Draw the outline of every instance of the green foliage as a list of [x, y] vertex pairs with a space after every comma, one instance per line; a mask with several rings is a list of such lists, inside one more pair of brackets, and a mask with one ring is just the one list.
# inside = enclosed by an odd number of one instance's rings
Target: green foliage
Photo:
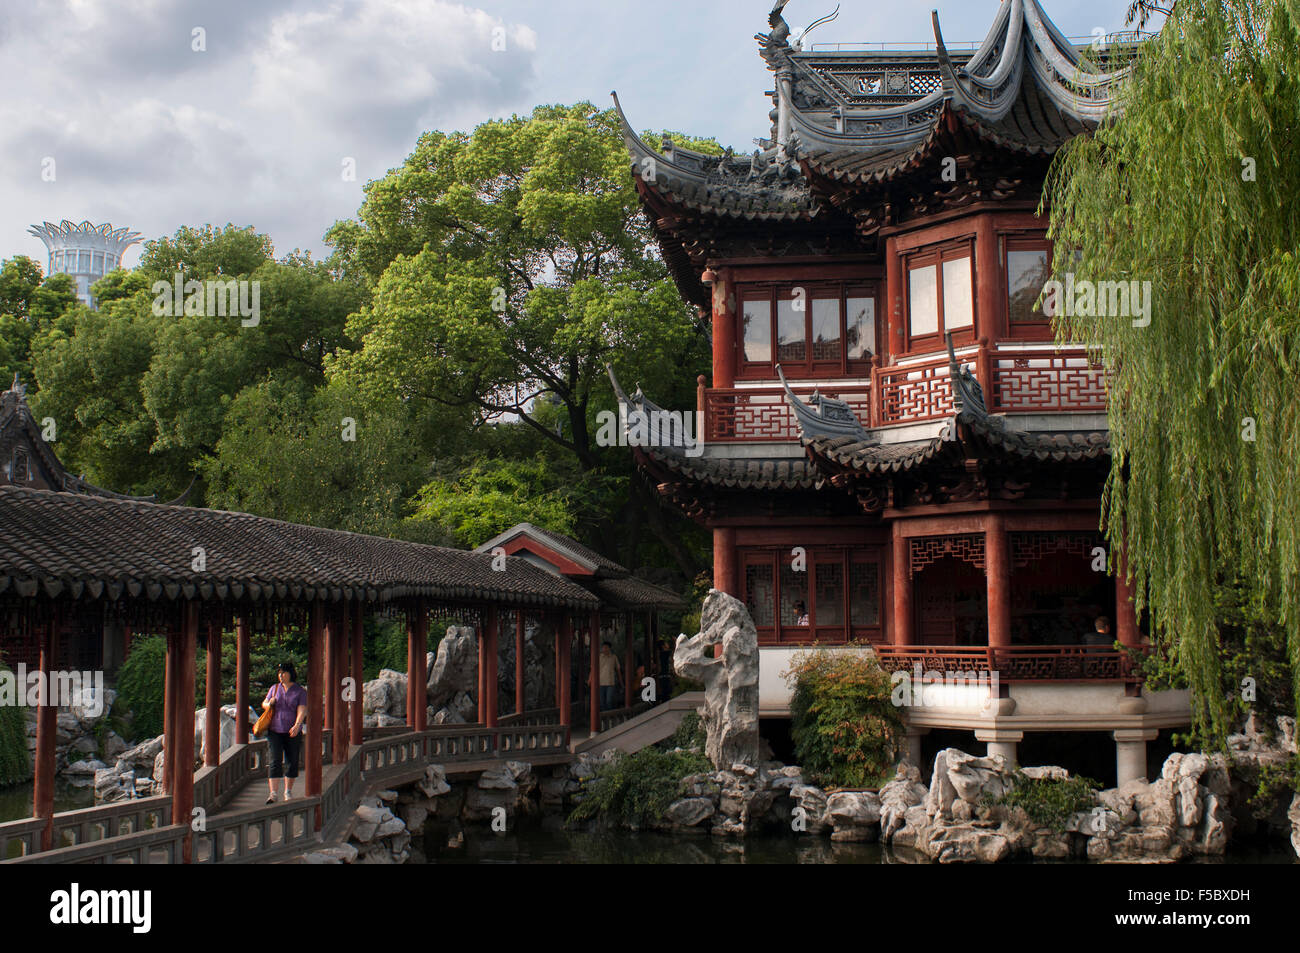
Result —
[[662, 749], [670, 751], [677, 748], [688, 750], [704, 750], [707, 739], [701, 718], [697, 711], [690, 711], [683, 718], [677, 729], [666, 739], [661, 744]]
[[541, 454], [530, 460], [504, 460], [474, 463], [453, 478], [436, 480], [425, 485], [415, 496], [416, 511], [409, 522], [432, 524], [461, 546], [475, 547], [519, 522], [529, 522], [566, 534], [572, 533], [576, 521], [572, 509], [572, 491]]
[[687, 776], [710, 771], [712, 766], [702, 754], [687, 751], [671, 752], [648, 746], [631, 755], [620, 753], [616, 759], [598, 768], [595, 777], [585, 783], [583, 799], [569, 816], [572, 823], [599, 817], [637, 829], [662, 820], [668, 806], [679, 797], [680, 781]]
[[877, 787], [891, 778], [902, 722], [897, 708], [891, 700], [891, 681], [870, 656], [858, 651], [832, 651], [816, 647], [796, 654], [783, 676], [794, 684], [791, 703], [792, 735], [799, 763], [820, 785], [855, 788]]
[[1096, 781], [1080, 776], [1065, 778], [1031, 778], [1018, 770], [1013, 777], [1015, 785], [1012, 790], [996, 799], [992, 803], [1023, 809], [1035, 824], [1047, 827], [1059, 833], [1063, 831], [1065, 823], [1071, 815], [1091, 810], [1097, 803], [1096, 793], [1102, 786]]
[[[26, 721], [23, 708], [15, 705], [0, 706], [0, 787], [24, 782], [32, 778], [32, 766], [26, 743]], [[12, 672], [7, 666], [0, 664], [0, 672]]]
[[692, 607], [682, 617], [680, 621], [680, 631], [689, 635], [699, 632], [703, 601], [713, 587], [711, 573], [701, 572], [694, 578], [690, 594], [687, 598], [687, 604]]
[[1073, 271], [1076, 280], [1152, 282], [1151, 324], [1135, 326], [1131, 316], [1060, 318], [1058, 336], [1100, 349], [1107, 372], [1113, 464], [1103, 499], [1103, 520], [1114, 550], [1124, 549], [1140, 607], [1150, 605], [1154, 640], [1191, 687], [1195, 725], [1206, 742], [1221, 747], [1238, 713], [1223, 685], [1232, 662], [1220, 648], [1220, 590], [1240, 578], [1253, 591], [1245, 603], [1271, 613], [1258, 638], [1289, 658], [1291, 705], [1300, 697], [1300, 468], [1300, 432], [1293, 412], [1300, 397], [1300, 324], [1294, 304], [1300, 291], [1300, 164], [1295, 163], [1296, 131], [1300, 126], [1300, 9], [1293, 0], [1180, 0], [1158, 38], [1146, 43], [1123, 98], [1124, 117], [1072, 142], [1056, 159], [1044, 196], [1056, 247], [1079, 250], [1054, 262], [1058, 279]]
[[130, 712], [132, 716], [132, 732], [136, 741], [155, 737], [163, 732], [164, 700], [164, 677], [166, 669], [166, 640], [160, 636], [139, 636], [132, 641], [130, 654], [118, 671], [116, 707]]
[[[364, 675], [366, 680], [373, 680], [381, 669], [389, 669], [402, 672], [407, 671], [407, 635], [404, 625], [398, 620], [383, 619], [379, 621], [373, 633], [367, 633]], [[432, 646], [434, 639], [430, 638], [431, 646], [436, 652], [436, 646]], [[437, 631], [431, 628], [431, 635]]]
[[[407, 501], [426, 475], [417, 451], [425, 423], [415, 418], [415, 408], [401, 403], [380, 404], [364, 399], [339, 382], [314, 390], [307, 382], [269, 379], [244, 389], [232, 400], [214, 453], [199, 463], [208, 487], [208, 502], [212, 506], [325, 527], [379, 535], [409, 535], [401, 523], [407, 514]], [[432, 418], [445, 421], [449, 415], [434, 413]]]

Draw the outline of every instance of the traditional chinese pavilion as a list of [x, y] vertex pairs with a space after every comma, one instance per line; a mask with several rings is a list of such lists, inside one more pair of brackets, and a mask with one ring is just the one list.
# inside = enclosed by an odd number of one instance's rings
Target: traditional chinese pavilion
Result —
[[[799, 645], [868, 642], [888, 670], [998, 674], [997, 688], [976, 687], [905, 709], [912, 759], [922, 761], [923, 744], [986, 742], [990, 751], [1035, 763], [1081, 745], [1113, 744], [1118, 781], [1146, 775], [1147, 742], [1189, 720], [1186, 694], [1145, 692], [1124, 653], [1091, 635], [1101, 615], [1124, 647], [1143, 643], [1127, 586], [1099, 531], [1099, 497], [1110, 462], [1104, 372], [1083, 350], [1057, 348], [1049, 321], [1036, 307], [1053, 252], [1039, 205], [1046, 172], [1057, 149], [1118, 115], [1113, 98], [1140, 37], [1124, 34], [1090, 50], [1065, 38], [1035, 0], [1003, 0], [985, 41], [962, 52], [946, 47], [935, 14], [933, 46], [906, 52], [806, 48], [791, 39], [780, 0], [759, 49], [774, 77], [770, 132], [751, 156], [714, 156], [645, 141], [623, 120], [637, 186], [674, 281], [712, 325], [713, 380], [699, 379], [705, 450], [686, 453], [680, 438], [633, 450], [664, 498], [714, 533], [714, 585], [745, 601], [761, 634], [761, 714], [788, 717], [788, 689], [780, 674]], [[659, 410], [643, 394], [628, 395], [619, 398], [647, 414]]]

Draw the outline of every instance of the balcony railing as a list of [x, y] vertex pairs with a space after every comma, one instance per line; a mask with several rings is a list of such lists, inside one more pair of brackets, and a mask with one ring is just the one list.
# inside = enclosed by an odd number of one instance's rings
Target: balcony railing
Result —
[[[961, 356], [960, 361], [972, 368], [983, 389], [987, 408], [992, 413], [1103, 413], [1106, 408], [1105, 370], [1091, 362], [1085, 350], [994, 349], [982, 341], [978, 352]], [[868, 428], [941, 419], [954, 411], [948, 358], [944, 355], [913, 363], [872, 367], [870, 378], [859, 383], [793, 386], [794, 392], [805, 400], [816, 390], [824, 396], [846, 401], [864, 427]], [[797, 423], [780, 387], [700, 388], [700, 409], [704, 414], [705, 442], [794, 441], [800, 436]]]
[[1077, 681], [1139, 681], [1128, 655], [1105, 646], [981, 646], [967, 647], [914, 645], [902, 646], [874, 646], [879, 665], [887, 672], [912, 671], [919, 665], [922, 672], [944, 675], [959, 673], [997, 673], [1000, 682]]

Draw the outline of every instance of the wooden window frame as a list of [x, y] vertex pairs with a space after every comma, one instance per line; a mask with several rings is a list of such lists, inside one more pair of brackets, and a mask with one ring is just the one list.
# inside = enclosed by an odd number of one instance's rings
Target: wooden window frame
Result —
[[1007, 337], [1013, 340], [1042, 341], [1054, 339], [1050, 318], [1045, 316], [1038, 320], [1013, 322], [1010, 313], [1010, 283], [1009, 253], [1021, 251], [1046, 251], [1050, 264], [1054, 251], [1054, 244], [1043, 235], [1017, 233], [999, 235], [999, 258], [1001, 286], [999, 295]]
[[[740, 284], [737, 288], [736, 339], [738, 380], [770, 380], [777, 377], [775, 367], [779, 362], [787, 378], [803, 380], [828, 379], [869, 376], [873, 357], [849, 359], [847, 334], [848, 300], [856, 297], [873, 301], [873, 356], [879, 352], [882, 336], [880, 298], [880, 283], [871, 281], [826, 281]], [[795, 287], [806, 290], [804, 317], [805, 360], [796, 364], [778, 360], [779, 302], [792, 300]], [[839, 306], [840, 356], [837, 360], [816, 360], [813, 355], [813, 300], [838, 300]], [[744, 329], [745, 304], [755, 301], [767, 301], [769, 305], [771, 359], [767, 362], [748, 361], [745, 354]]]
[[[902, 285], [905, 344], [906, 353], [939, 350], [944, 346], [946, 326], [944, 294], [943, 266], [945, 262], [967, 258], [970, 266], [971, 309], [972, 323], [953, 332], [954, 346], [962, 346], [974, 343], [981, 325], [978, 303], [978, 277], [975, 265], [975, 240], [970, 237], [921, 248], [907, 253], [902, 258]], [[932, 267], [935, 271], [937, 316], [937, 332], [913, 336], [911, 305], [911, 272], [924, 267]]]
[[[885, 596], [884, 547], [865, 549], [840, 545], [806, 546], [807, 579], [805, 601], [809, 616], [808, 626], [797, 626], [782, 620], [782, 570], [792, 558], [790, 546], [737, 547], [737, 555], [742, 590], [741, 601], [749, 606], [746, 569], [753, 565], [767, 565], [772, 570], [774, 606], [773, 625], [756, 625], [760, 645], [808, 645], [814, 642], [841, 645], [853, 641], [884, 642], [884, 602]], [[876, 566], [877, 596], [877, 623], [873, 626], [853, 625], [850, 592], [851, 566], [856, 563], [870, 563]], [[840, 568], [842, 625], [818, 626], [816, 615], [817, 564], [837, 564]]]

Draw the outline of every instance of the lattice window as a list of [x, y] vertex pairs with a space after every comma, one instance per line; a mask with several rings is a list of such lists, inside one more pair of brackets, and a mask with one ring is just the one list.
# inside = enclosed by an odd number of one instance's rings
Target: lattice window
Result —
[[879, 583], [879, 567], [876, 562], [850, 562], [850, 602], [851, 624], [855, 626], [876, 626], [880, 624]]
[[969, 563], [980, 569], [985, 567], [985, 546], [983, 534], [962, 534], [960, 535], [915, 538], [910, 541], [910, 574], [913, 576], [920, 570], [944, 557], [952, 557]]
[[1012, 566], [1016, 568], [1023, 568], [1036, 561], [1055, 555], [1065, 554], [1088, 560], [1093, 559], [1093, 550], [1102, 545], [1100, 535], [1096, 533], [1032, 532], [1014, 532], [1009, 534]]
[[745, 567], [745, 582], [746, 606], [756, 626], [772, 626], [774, 622], [775, 590], [772, 565], [768, 564], [750, 564]]
[[781, 613], [781, 626], [786, 627], [805, 626], [809, 624], [808, 601], [808, 571], [795, 571], [789, 561], [783, 560], [781, 567], [780, 585]]
[[815, 567], [815, 621], [818, 626], [832, 625], [839, 626], [843, 624], [844, 586], [843, 567], [841, 563], [828, 563], [816, 562]]

